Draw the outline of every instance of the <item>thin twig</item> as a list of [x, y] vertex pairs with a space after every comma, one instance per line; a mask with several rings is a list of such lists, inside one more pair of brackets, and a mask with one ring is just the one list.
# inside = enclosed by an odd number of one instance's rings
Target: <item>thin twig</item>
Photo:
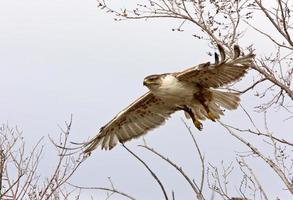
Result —
[[201, 162], [201, 166], [202, 170], [201, 175], [201, 181], [199, 190], [201, 194], [203, 191], [205, 176], [205, 164], [204, 157], [201, 152], [200, 148], [191, 130], [191, 129], [183, 119], [182, 120], [183, 122], [188, 131], [189, 135], [190, 135], [195, 146]]
[[159, 185], [163, 193], [165, 199], [168, 200], [168, 196], [166, 191], [162, 183], [155, 173], [151, 170], [149, 166], [137, 155], [123, 144], [121, 145], [132, 155], [145, 166], [146, 169], [150, 172], [152, 176], [156, 181]]
[[235, 133], [227, 126], [223, 123], [219, 121], [220, 123], [228, 132], [242, 143], [246, 145], [247, 147], [251, 149], [254, 154], [257, 155], [271, 167], [280, 178], [282, 181], [286, 186], [292, 195], [293, 193], [293, 183], [290, 182], [287, 178], [283, 171], [270, 159], [266, 157], [255, 147], [249, 142]]
[[185, 179], [191, 187], [195, 193], [197, 198], [200, 199], [204, 199], [202, 194], [199, 190], [199, 188], [189, 177], [183, 170], [182, 168], [177, 165], [172, 161], [161, 154], [152, 148], [143, 145], [139, 145], [139, 146], [144, 148], [148, 150], [158, 156], [162, 159], [164, 160], [176, 169]]
[[78, 186], [70, 183], [66, 183], [69, 185], [73, 187], [77, 188], [81, 190], [99, 190], [111, 192], [118, 194], [132, 200], [135, 200], [135, 198], [131, 196], [130, 195], [125, 193], [113, 188], [99, 187], [94, 187]]

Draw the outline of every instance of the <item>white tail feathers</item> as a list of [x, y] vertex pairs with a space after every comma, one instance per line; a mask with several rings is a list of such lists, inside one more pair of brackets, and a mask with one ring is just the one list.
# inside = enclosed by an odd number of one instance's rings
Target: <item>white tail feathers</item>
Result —
[[239, 93], [230, 92], [226, 92], [214, 90], [211, 90], [212, 94], [212, 102], [213, 102], [220, 106], [229, 110], [233, 110], [237, 108], [239, 104], [240, 100]]

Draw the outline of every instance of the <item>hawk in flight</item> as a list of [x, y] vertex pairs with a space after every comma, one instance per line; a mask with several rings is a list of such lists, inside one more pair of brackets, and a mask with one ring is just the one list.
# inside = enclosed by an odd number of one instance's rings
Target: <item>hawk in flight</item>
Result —
[[101, 128], [99, 133], [89, 141], [83, 144], [84, 152], [88, 154], [100, 145], [102, 149], [111, 150], [118, 142], [122, 143], [141, 136], [145, 134], [149, 131], [161, 125], [176, 111], [184, 111], [186, 117], [192, 119], [194, 126], [200, 130], [202, 129], [202, 125], [201, 120], [208, 119], [214, 121], [220, 118], [220, 115], [223, 115], [223, 109], [233, 110], [237, 108], [240, 100], [239, 93], [224, 91], [217, 89], [222, 86], [239, 80], [247, 71], [253, 62], [254, 54], [242, 55], [238, 46], [234, 46], [234, 56], [231, 58], [226, 58], [224, 48], [218, 45], [220, 56], [215, 52], [215, 63], [203, 63], [180, 72], [146, 76], [142, 84], [150, 90], [115, 116], [111, 121]]

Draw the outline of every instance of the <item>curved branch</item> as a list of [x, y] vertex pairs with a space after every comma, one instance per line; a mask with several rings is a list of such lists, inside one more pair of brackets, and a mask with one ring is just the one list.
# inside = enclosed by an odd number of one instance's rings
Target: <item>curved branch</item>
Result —
[[149, 166], [138, 156], [123, 144], [121, 145], [132, 155], [145, 166], [145, 167], [151, 174], [156, 181], [159, 185], [161, 189], [166, 200], [168, 200], [168, 197], [165, 189], [162, 183], [155, 173], [151, 170]]

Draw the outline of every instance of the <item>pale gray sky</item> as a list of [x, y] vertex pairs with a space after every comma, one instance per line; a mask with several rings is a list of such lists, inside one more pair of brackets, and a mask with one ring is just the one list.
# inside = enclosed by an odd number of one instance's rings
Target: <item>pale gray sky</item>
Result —
[[[17, 126], [22, 130], [28, 144], [34, 144], [41, 137], [49, 134], [53, 137], [58, 135], [59, 131], [57, 124], [61, 124], [73, 114], [72, 138], [76, 141], [83, 141], [97, 133], [100, 127], [110, 120], [118, 112], [146, 91], [142, 84], [143, 78], [150, 74], [178, 71], [195, 64], [212, 59], [205, 53], [210, 50], [205, 42], [194, 39], [189, 32], [179, 33], [171, 31], [172, 25], [171, 21], [131, 21], [115, 22], [110, 15], [104, 13], [97, 9], [95, 0], [31, 0], [21, 1], [13, 0], [5, 1], [1, 0], [0, 5], [0, 68], [1, 72], [0, 85], [1, 96], [0, 101], [0, 123], [7, 123], [13, 126]], [[92, 155], [72, 179], [72, 183], [88, 186], [108, 186], [107, 177], [111, 176], [113, 181], [118, 188], [140, 199], [161, 199], [162, 195], [159, 188], [146, 170], [120, 146], [109, 152], [97, 150]], [[197, 177], [200, 172], [199, 163], [195, 158], [193, 146], [187, 131], [181, 121], [182, 113], [178, 113], [162, 127], [153, 131], [147, 135], [146, 139], [150, 145], [155, 147], [184, 167], [188, 173]], [[245, 150], [233, 138], [224, 132], [220, 125], [212, 122], [204, 122], [204, 130], [199, 133], [196, 129], [192, 128], [207, 159], [217, 165], [223, 160], [233, 161], [235, 151]], [[139, 139], [126, 144], [146, 159], [162, 179], [170, 193], [173, 188], [178, 199], [192, 199], [190, 188], [174, 170], [163, 162], [137, 146], [143, 141]], [[233, 112], [227, 112], [223, 120], [243, 124], [242, 111], [238, 110]], [[52, 165], [55, 152], [51, 152], [52, 147], [48, 145], [42, 166], [46, 172]], [[245, 96], [242, 102], [249, 108], [253, 108], [253, 98]], [[273, 183], [265, 183], [266, 188], [272, 191], [276, 190]], [[263, 165], [256, 165], [256, 171], [262, 171]], [[104, 193], [93, 192], [98, 197], [105, 197]], [[287, 199], [286, 194], [277, 194], [282, 199]], [[253, 43], [249, 38], [242, 43], [248, 44]], [[236, 170], [232, 177], [232, 181], [238, 177]], [[261, 176], [266, 177], [264, 172]]]

